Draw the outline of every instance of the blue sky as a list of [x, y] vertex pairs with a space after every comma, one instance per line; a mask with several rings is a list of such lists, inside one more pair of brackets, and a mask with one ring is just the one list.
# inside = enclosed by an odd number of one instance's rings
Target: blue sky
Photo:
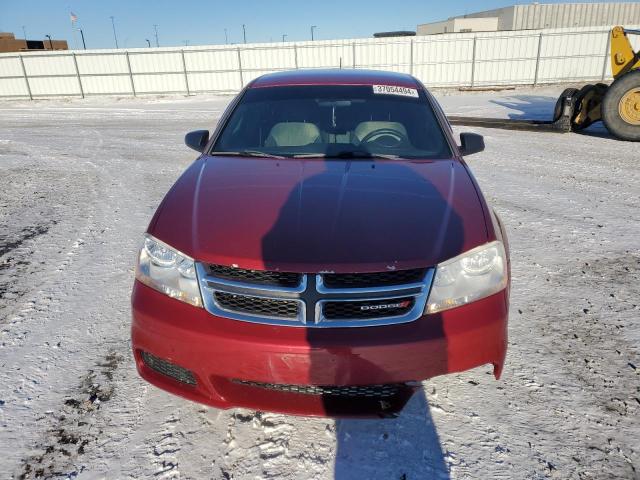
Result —
[[[440, 20], [452, 16], [525, 2], [502, 0], [475, 1], [385, 0], [350, 1], [346, 0], [295, 1], [291, 0], [244, 0], [222, 1], [188, 0], [160, 0], [145, 2], [134, 0], [0, 0], [0, 31], [14, 32], [21, 39], [24, 25], [28, 39], [43, 39], [47, 33], [56, 39], [67, 39], [71, 48], [75, 45], [81, 47], [79, 35], [72, 32], [69, 11], [78, 15], [78, 24], [83, 30], [88, 48], [115, 48], [110, 16], [114, 15], [119, 47], [147, 47], [146, 38], [155, 44], [153, 24], [158, 24], [160, 46], [184, 45], [186, 40], [191, 45], [225, 43], [225, 27], [228, 33], [229, 43], [242, 43], [242, 24], [246, 24], [247, 42], [281, 41], [284, 33], [289, 41], [310, 40], [310, 25], [317, 25], [315, 39], [370, 37], [375, 31], [398, 30], [415, 30], [417, 24]], [[550, 0], [543, 3], [563, 3]]]

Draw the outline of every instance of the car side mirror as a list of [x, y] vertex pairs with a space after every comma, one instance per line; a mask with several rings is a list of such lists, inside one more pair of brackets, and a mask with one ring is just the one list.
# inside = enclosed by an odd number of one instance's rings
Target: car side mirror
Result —
[[207, 145], [209, 138], [209, 130], [197, 130], [187, 133], [185, 136], [185, 144], [189, 147], [199, 152], [203, 152], [206, 145]]
[[483, 151], [485, 147], [483, 136], [478, 134], [473, 133], [463, 132], [460, 136], [461, 143], [460, 152], [462, 156], [466, 156]]

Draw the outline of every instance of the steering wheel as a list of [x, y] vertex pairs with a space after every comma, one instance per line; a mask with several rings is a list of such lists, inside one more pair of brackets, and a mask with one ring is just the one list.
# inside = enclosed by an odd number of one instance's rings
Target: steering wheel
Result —
[[402, 133], [397, 130], [389, 128], [380, 128], [370, 132], [361, 140], [361, 144], [370, 143], [375, 143], [381, 146], [390, 148], [397, 147], [408, 142], [408, 138]]

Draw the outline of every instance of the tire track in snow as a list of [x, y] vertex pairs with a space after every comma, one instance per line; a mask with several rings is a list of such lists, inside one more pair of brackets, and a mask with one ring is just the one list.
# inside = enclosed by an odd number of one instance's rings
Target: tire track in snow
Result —
[[158, 479], [167, 480], [171, 479], [176, 480], [180, 478], [180, 472], [178, 462], [178, 454], [181, 450], [180, 439], [184, 436], [179, 427], [179, 419], [174, 413], [162, 423], [162, 430], [154, 441], [153, 439], [150, 446], [154, 457], [153, 462], [155, 466], [153, 476]]
[[22, 460], [20, 471], [15, 474], [21, 480], [40, 478], [73, 478], [86, 469], [81, 459], [88, 447], [98, 439], [99, 430], [94, 429], [95, 417], [103, 403], [110, 401], [114, 393], [113, 373], [123, 358], [112, 351], [94, 369], [89, 371], [82, 380], [77, 391], [69, 392], [64, 403], [57, 412], [46, 412], [45, 420], [50, 424], [45, 437], [31, 448], [39, 452]]

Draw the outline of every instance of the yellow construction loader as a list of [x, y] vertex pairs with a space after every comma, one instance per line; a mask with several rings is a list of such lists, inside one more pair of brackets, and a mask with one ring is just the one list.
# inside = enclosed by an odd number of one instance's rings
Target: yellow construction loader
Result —
[[580, 89], [568, 88], [561, 94], [556, 103], [553, 120], [549, 121], [525, 120], [512, 120], [489, 118], [450, 116], [449, 119], [452, 124], [521, 130], [553, 131], [561, 133], [581, 130], [601, 119], [609, 132], [620, 139], [630, 141], [640, 141], [640, 51], [635, 52], [629, 39], [629, 35], [640, 35], [640, 30], [632, 30], [617, 26], [610, 31], [611, 70], [614, 80], [611, 85], [602, 83], [586, 85]]

